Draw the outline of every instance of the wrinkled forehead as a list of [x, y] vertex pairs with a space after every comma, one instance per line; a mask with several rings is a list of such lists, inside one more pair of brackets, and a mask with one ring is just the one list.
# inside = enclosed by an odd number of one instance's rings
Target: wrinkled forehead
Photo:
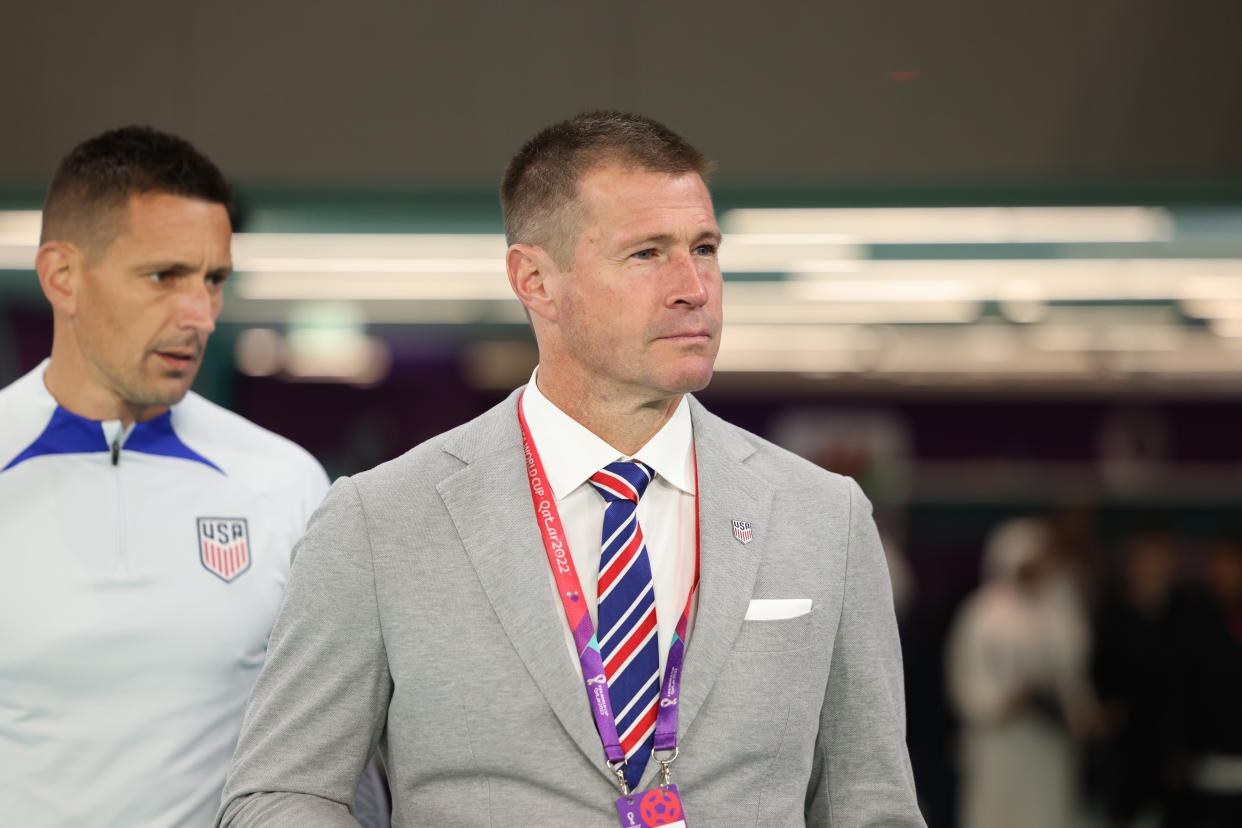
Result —
[[227, 210], [222, 204], [161, 192], [147, 192], [132, 196], [116, 210], [116, 227], [106, 252], [121, 251], [151, 258], [164, 258], [175, 264], [201, 264], [211, 269], [228, 266], [230, 257], [231, 230]]
[[583, 180], [580, 199], [584, 214], [592, 228], [601, 235], [653, 235], [697, 238], [704, 235], [720, 236], [710, 195], [700, 176], [693, 172], [674, 174], [641, 170], [605, 170]]

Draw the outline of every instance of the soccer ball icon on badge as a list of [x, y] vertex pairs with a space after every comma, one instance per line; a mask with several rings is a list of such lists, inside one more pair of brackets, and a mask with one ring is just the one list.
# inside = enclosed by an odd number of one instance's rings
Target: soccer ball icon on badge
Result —
[[646, 793], [639, 802], [639, 812], [645, 826], [652, 828], [684, 828], [685, 823], [682, 819], [683, 812], [679, 798], [671, 792], [663, 788], [656, 788]]

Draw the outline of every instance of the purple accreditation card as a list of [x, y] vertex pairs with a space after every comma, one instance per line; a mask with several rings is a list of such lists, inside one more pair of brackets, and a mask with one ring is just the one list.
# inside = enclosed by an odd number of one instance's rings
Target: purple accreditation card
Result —
[[685, 816], [677, 786], [672, 784], [665, 787], [658, 787], [619, 798], [616, 802], [622, 828], [686, 828]]

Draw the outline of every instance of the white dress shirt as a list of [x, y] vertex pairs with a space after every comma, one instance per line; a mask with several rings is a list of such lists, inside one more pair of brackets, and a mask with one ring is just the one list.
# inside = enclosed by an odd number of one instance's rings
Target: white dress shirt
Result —
[[[590, 476], [613, 461], [636, 459], [655, 469], [656, 475], [639, 502], [637, 513], [651, 565], [657, 617], [657, 632], [661, 677], [673, 634], [693, 583], [696, 549], [695, 480], [692, 424], [687, 400], [683, 397], [670, 420], [633, 456], [624, 455], [558, 408], [538, 390], [535, 370], [522, 398], [522, 410], [556, 502], [572, 558], [593, 623], [597, 625], [597, 585], [606, 502], [588, 482]], [[582, 671], [569, 625], [562, 612], [565, 636], [576, 670]], [[555, 581], [549, 566], [548, 577], [556, 593]], [[694, 604], [686, 637], [693, 628]]]

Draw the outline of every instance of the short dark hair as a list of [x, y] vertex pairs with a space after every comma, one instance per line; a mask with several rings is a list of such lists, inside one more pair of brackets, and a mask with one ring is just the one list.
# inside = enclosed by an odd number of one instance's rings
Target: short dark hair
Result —
[[52, 179], [43, 206], [41, 243], [54, 240], [71, 240], [96, 254], [107, 247], [120, 230], [121, 215], [117, 208], [124, 206], [131, 196], [155, 192], [202, 200], [232, 209], [232, 189], [220, 170], [185, 139], [145, 126], [127, 126], [105, 132], [78, 145], [60, 162]]
[[508, 244], [523, 243], [543, 246], [563, 265], [572, 255], [572, 243], [577, 237], [577, 222], [570, 222], [581, 178], [593, 167], [611, 162], [647, 171], [679, 175], [694, 172], [705, 178], [713, 166], [698, 149], [665, 125], [644, 116], [612, 110], [588, 111], [546, 128], [524, 144], [505, 169], [500, 192], [506, 238]]

